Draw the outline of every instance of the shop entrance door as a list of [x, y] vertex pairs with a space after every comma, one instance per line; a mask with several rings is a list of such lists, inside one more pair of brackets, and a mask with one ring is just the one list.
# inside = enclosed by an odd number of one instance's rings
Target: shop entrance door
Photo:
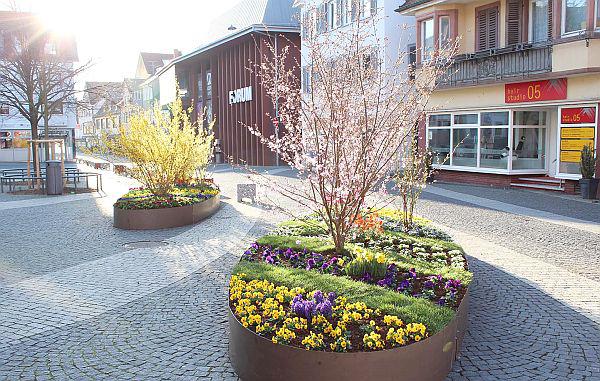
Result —
[[548, 137], [548, 126], [550, 122], [550, 113], [548, 109], [530, 109], [528, 110], [515, 110], [513, 115], [512, 132], [512, 166], [511, 170], [514, 172], [526, 172], [547, 173], [548, 165], [547, 149], [549, 140]]

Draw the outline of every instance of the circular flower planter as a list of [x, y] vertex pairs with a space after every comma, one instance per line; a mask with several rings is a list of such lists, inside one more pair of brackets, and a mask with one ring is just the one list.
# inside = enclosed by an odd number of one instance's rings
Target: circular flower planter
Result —
[[451, 370], [453, 362], [460, 348], [467, 327], [469, 291], [467, 290], [459, 306], [455, 317], [443, 330], [424, 340], [406, 346], [388, 350], [342, 353], [306, 350], [286, 345], [276, 344], [243, 327], [230, 309], [229, 316], [229, 353], [232, 364], [238, 376], [244, 381], [273, 381], [280, 380], [293, 381], [298, 380], [359, 381], [371, 379], [381, 381], [386, 380], [400, 381], [405, 380], [436, 381], [443, 380]]
[[196, 223], [216, 213], [220, 206], [220, 196], [217, 194], [207, 200], [189, 205], [169, 208], [151, 209], [141, 209], [133, 210], [114, 207], [114, 226], [121, 229], [128, 230], [149, 230], [178, 227]]

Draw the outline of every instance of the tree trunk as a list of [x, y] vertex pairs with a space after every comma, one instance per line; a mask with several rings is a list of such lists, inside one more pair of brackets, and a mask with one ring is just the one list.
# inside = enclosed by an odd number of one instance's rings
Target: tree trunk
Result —
[[[45, 107], [44, 112], [44, 137], [47, 141], [49, 138], [49, 118], [48, 111]], [[50, 156], [50, 148], [48, 143], [47, 142], [44, 146], [45, 152], [45, 156], [46, 160], [49, 160]]]

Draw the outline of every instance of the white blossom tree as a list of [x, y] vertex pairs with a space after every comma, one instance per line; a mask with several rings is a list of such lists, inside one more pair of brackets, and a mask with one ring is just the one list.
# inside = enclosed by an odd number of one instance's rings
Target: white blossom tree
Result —
[[[317, 213], [327, 225], [337, 252], [342, 252], [353, 223], [365, 205], [366, 197], [375, 192], [384, 192], [384, 184], [396, 168], [400, 151], [410, 137], [410, 132], [421, 119], [437, 80], [446, 70], [455, 46], [438, 50], [415, 70], [407, 64], [408, 56], [402, 51], [392, 69], [387, 71], [381, 63], [380, 47], [387, 43], [378, 38], [375, 29], [376, 17], [359, 18], [349, 26], [328, 32], [316, 33], [323, 27], [305, 22], [302, 64], [310, 68], [310, 74], [304, 69], [303, 88], [299, 86], [301, 79], [298, 75], [300, 63], [296, 62], [291, 68], [289, 47], [278, 53], [272, 48], [270, 54], [276, 59], [266, 59], [251, 69], [261, 78], [275, 109], [282, 134], [266, 136], [253, 126], [247, 126], [298, 173], [301, 185], [286, 186], [268, 177], [261, 177], [271, 188]], [[317, 10], [312, 10], [319, 20], [321, 16]]]

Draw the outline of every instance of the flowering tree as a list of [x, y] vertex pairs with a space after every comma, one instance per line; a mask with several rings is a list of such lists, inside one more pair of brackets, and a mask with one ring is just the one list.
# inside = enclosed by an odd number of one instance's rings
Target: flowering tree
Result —
[[[454, 48], [439, 50], [420, 66], [416, 72], [407, 64], [408, 56], [400, 52], [398, 59], [391, 63], [379, 53], [386, 42], [377, 37], [375, 25], [378, 21], [376, 17], [364, 18], [359, 16], [351, 25], [321, 34], [322, 26], [304, 22], [302, 90], [298, 75], [300, 64], [290, 69], [288, 48], [278, 51], [271, 49], [272, 59], [266, 59], [252, 69], [261, 78], [273, 103], [279, 125], [284, 127], [284, 135], [264, 136], [256, 127], [248, 126], [266, 144], [299, 173], [301, 185], [283, 186], [266, 178], [271, 188], [313, 210], [325, 221], [338, 253], [342, 252], [351, 228], [370, 194], [381, 190], [390, 173], [395, 170], [401, 148], [410, 136], [410, 129], [420, 121], [438, 77], [444, 73]], [[314, 9], [307, 11], [322, 19], [322, 15]]]

